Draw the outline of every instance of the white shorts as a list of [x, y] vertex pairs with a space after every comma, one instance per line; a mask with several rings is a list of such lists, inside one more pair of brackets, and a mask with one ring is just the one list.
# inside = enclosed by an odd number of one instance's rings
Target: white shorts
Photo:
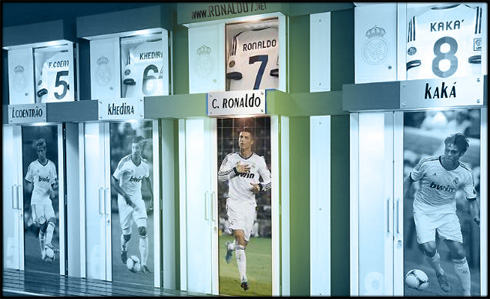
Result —
[[47, 221], [51, 218], [55, 218], [55, 215], [54, 210], [51, 203], [47, 204], [35, 204], [31, 205], [32, 217], [33, 221], [38, 224], [41, 225], [46, 221]]
[[133, 201], [134, 205], [134, 208], [128, 205], [125, 200], [122, 196], [118, 195], [118, 202], [119, 214], [120, 222], [122, 230], [125, 235], [131, 234], [133, 221], [133, 219], [138, 227], [145, 226], [146, 228], [146, 223], [147, 215], [145, 203], [142, 199]]
[[459, 242], [463, 244], [463, 241], [459, 219], [455, 213], [431, 214], [427, 214], [418, 212], [414, 212], [414, 220], [416, 228], [417, 238], [418, 243], [421, 244], [431, 241], [435, 241], [435, 237], [436, 230], [442, 238]]
[[249, 241], [252, 230], [255, 217], [255, 206], [247, 202], [243, 202], [232, 200], [229, 197], [226, 202], [226, 206], [229, 224], [229, 228], [231, 232], [234, 230], [244, 230], [244, 237], [247, 242]]

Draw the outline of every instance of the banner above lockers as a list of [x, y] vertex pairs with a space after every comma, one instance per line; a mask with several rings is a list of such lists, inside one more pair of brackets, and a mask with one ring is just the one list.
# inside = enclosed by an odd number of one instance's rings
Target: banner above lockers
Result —
[[186, 24], [236, 18], [248, 16], [279, 12], [289, 16], [298, 16], [331, 11], [350, 9], [354, 7], [353, 3], [345, 2], [330, 3], [324, 2], [304, 2], [306, 3], [298, 2], [294, 3], [280, 2], [224, 2], [220, 3], [216, 2], [191, 2], [187, 3], [177, 3], [177, 24]]
[[174, 18], [173, 19], [174, 4], [170, 3], [162, 3], [162, 4], [134, 9], [118, 11], [108, 13], [77, 17], [76, 27], [77, 37], [89, 39], [97, 39], [109, 37], [119, 34], [127, 35], [128, 32], [138, 31], [155, 28], [162, 28], [168, 30], [172, 29]]

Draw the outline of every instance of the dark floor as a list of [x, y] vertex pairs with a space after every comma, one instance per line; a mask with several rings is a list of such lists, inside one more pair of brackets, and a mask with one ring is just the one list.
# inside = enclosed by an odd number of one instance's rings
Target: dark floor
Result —
[[163, 296], [176, 297], [183, 296], [181, 297], [203, 296], [204, 294], [176, 291], [177, 290], [169, 290], [142, 285], [104, 281], [100, 280], [70, 277], [34, 271], [23, 271], [11, 269], [3, 269], [3, 278], [2, 293], [3, 297], [10, 296], [89, 296], [140, 297], [159, 297]]

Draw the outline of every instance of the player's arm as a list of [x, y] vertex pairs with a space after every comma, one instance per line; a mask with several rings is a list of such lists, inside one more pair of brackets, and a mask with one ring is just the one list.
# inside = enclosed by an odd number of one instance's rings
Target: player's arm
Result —
[[34, 180], [33, 173], [31, 167], [31, 165], [29, 165], [27, 173], [24, 179], [24, 190], [30, 193], [33, 191], [33, 178]]
[[407, 177], [404, 179], [403, 186], [403, 192], [404, 196], [402, 197], [406, 198], [408, 193], [411, 189], [414, 182], [414, 181], [411, 177], [411, 173], [409, 173]]
[[134, 205], [129, 196], [120, 186], [119, 184], [119, 180], [117, 179], [113, 176], [111, 176], [111, 186], [121, 195], [122, 195], [126, 202], [129, 206], [134, 207]]
[[258, 172], [263, 181], [256, 184], [251, 183], [252, 187], [252, 191], [256, 194], [260, 192], [264, 192], [270, 189], [271, 187], [271, 175], [270, 171], [267, 166], [264, 159], [262, 157], [262, 162], [258, 170]]
[[479, 204], [477, 198], [467, 198], [467, 200], [469, 204], [470, 213], [473, 218], [473, 219], [479, 226], [480, 222], [480, 213]]
[[232, 165], [230, 159], [229, 159], [231, 154], [230, 154], [225, 157], [225, 158], [222, 163], [218, 172], [218, 181], [223, 182], [229, 180], [239, 174], [240, 171], [244, 172], [243, 171], [243, 165], [239, 164], [235, 165]]
[[151, 181], [149, 177], [144, 177], [143, 180], [146, 186], [146, 188], [148, 188], [150, 195], [151, 199], [151, 203], [153, 201], [153, 197], [152, 186]]

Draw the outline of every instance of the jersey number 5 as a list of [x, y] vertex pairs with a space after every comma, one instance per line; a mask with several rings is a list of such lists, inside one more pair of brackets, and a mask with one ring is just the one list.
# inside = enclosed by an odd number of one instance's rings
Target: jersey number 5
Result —
[[67, 82], [61, 79], [60, 77], [64, 76], [68, 76], [69, 72], [67, 71], [58, 71], [56, 75], [55, 88], [59, 87], [57, 86], [62, 86], [63, 88], [62, 92], [60, 95], [58, 92], [54, 92], [54, 94], [57, 100], [60, 100], [66, 96], [67, 91], [69, 87]]

